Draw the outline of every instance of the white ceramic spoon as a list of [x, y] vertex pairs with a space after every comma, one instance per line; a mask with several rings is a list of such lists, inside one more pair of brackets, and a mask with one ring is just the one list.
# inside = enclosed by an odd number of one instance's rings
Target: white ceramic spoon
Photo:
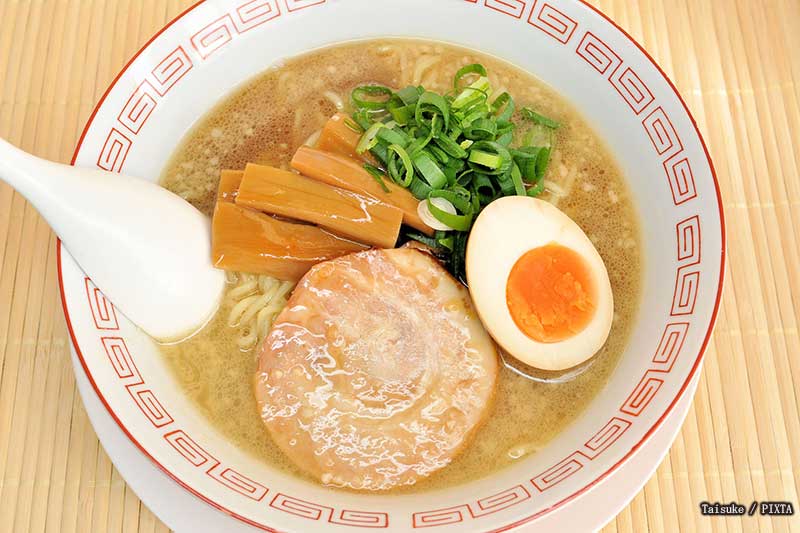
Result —
[[0, 179], [8, 183], [33, 204], [61, 239], [77, 263], [120, 311], [149, 335], [162, 342], [176, 341], [193, 334], [208, 321], [218, 307], [225, 282], [224, 273], [212, 267], [210, 252], [210, 223], [207, 217], [180, 197], [148, 181], [94, 169], [73, 167], [44, 160], [25, 153], [0, 138]]

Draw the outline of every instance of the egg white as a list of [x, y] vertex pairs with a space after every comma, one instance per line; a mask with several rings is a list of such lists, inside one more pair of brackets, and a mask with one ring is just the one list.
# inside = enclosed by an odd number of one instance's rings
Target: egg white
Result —
[[[558, 371], [573, 367], [589, 359], [601, 349], [608, 337], [613, 319], [613, 295], [605, 264], [593, 244], [577, 224], [557, 208], [544, 201], [527, 197], [513, 196], [499, 199], [488, 205], [479, 216], [470, 233], [466, 256], [466, 271], [469, 288], [476, 309], [484, 325], [494, 339], [505, 351], [526, 364], [543, 370]], [[559, 342], [543, 343], [533, 340], [518, 328], [508, 308], [506, 297], [507, 282], [512, 269], [519, 259], [528, 251], [552, 243], [570, 248], [585, 259], [596, 288], [596, 311], [587, 327], [570, 338]]]

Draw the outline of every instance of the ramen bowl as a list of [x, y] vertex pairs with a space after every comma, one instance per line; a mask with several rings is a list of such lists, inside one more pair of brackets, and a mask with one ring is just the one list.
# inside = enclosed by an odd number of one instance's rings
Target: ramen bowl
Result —
[[139, 449], [181, 486], [210, 505], [246, 523], [269, 531], [368, 530], [502, 531], [536, 520], [596, 487], [641, 447], [673, 408], [700, 367], [718, 309], [724, 263], [724, 225], [713, 165], [692, 117], [671, 82], [641, 47], [599, 12], [577, 0], [273, 0], [206, 0], [192, 7], [160, 31], [119, 74], [91, 115], [72, 162], [156, 180], [184, 134], [223, 96], [281, 59], [335, 43], [384, 36], [417, 37], [454, 43], [500, 57], [534, 74], [570, 100], [608, 143], [623, 170], [641, 217], [644, 265], [642, 300], [634, 332], [615, 372], [585, 412], [541, 450], [488, 477], [450, 488], [418, 494], [382, 495], [335, 491], [279, 472], [237, 448], [211, 427], [177, 384], [153, 341], [127, 320], [78, 267], [66, 250], [59, 248], [59, 274], [64, 309], [78, 360], [110, 414]]

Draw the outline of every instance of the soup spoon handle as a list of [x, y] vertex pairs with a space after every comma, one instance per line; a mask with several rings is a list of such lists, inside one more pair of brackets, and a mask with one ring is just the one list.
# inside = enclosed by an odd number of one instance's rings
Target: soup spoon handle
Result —
[[63, 242], [73, 258], [113, 303], [144, 331], [159, 340], [177, 340], [194, 332], [212, 316], [219, 303], [225, 281], [223, 272], [212, 267], [210, 256], [210, 223], [206, 216], [178, 196], [148, 181], [95, 169], [73, 167], [44, 160], [31, 155], [0, 139], [0, 178], [18, 191], [40, 212]]

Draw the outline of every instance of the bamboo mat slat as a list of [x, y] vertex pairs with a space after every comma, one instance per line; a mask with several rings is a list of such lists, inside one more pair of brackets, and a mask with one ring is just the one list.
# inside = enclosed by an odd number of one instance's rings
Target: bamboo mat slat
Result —
[[[709, 144], [720, 179], [729, 232], [728, 271], [718, 325], [709, 347], [697, 394], [680, 435], [654, 477], [604, 532], [781, 532], [800, 531], [800, 516], [712, 519], [699, 516], [699, 501], [782, 500], [800, 504], [800, 334], [800, 107], [800, 2], [793, 0], [595, 0], [596, 4], [645, 46], [681, 90]], [[96, 439], [77, 392], [69, 358], [69, 340], [60, 306], [56, 278], [55, 239], [45, 222], [20, 196], [0, 184], [0, 533], [30, 531], [162, 533], [168, 531], [125, 484]], [[55, 160], [68, 161], [84, 123], [103, 91], [129, 57], [155, 32], [194, 0], [0, 0], [0, 136], [28, 151]]]

